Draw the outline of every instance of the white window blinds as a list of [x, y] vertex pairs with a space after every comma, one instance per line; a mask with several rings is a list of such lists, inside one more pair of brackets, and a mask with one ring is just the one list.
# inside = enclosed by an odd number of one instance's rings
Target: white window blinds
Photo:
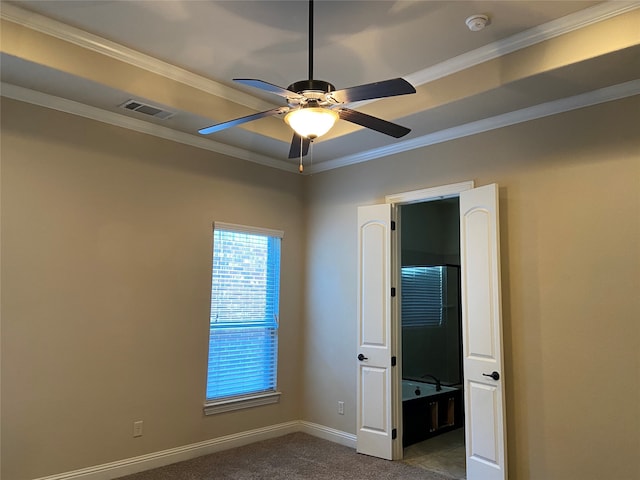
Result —
[[277, 354], [280, 270], [280, 248], [282, 232], [225, 224], [214, 224], [211, 307], [207, 391], [207, 401], [233, 398], [275, 391], [277, 375]]
[[401, 305], [402, 327], [434, 326], [440, 326], [443, 321], [444, 300], [443, 295], [443, 266], [409, 266], [401, 268], [401, 285], [402, 301]]

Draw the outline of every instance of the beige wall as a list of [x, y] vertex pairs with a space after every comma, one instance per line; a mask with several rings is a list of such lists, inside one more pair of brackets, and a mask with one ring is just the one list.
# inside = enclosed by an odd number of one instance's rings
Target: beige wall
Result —
[[[356, 206], [384, 201], [384, 195], [472, 179], [478, 184], [500, 183], [501, 233], [508, 446], [511, 480], [631, 479], [637, 477], [640, 448], [640, 169], [640, 95], [382, 159], [304, 178], [75, 117], [2, 98], [2, 479], [23, 480], [127, 458], [299, 418], [355, 434]], [[284, 229], [279, 383], [285, 394], [280, 404], [210, 417], [202, 415], [204, 388], [212, 219]], [[133, 420], [145, 421], [145, 436], [131, 438]], [[337, 400], [346, 401], [344, 417], [337, 414]]]
[[[304, 241], [302, 177], [167, 141], [2, 98], [2, 479], [23, 480], [110, 462], [301, 418], [299, 377]], [[280, 404], [208, 417], [203, 416], [208, 335], [211, 247], [211, 223], [215, 220], [285, 230], [282, 255], [279, 385], [283, 393]], [[132, 421], [144, 420], [144, 437], [132, 439]]]
[[[356, 328], [356, 206], [383, 202], [385, 195], [473, 179], [477, 186], [497, 182], [500, 187], [503, 311], [509, 478], [515, 480], [639, 479], [640, 473], [640, 207], [640, 96], [579, 110], [312, 176], [309, 191], [305, 356], [304, 419], [355, 434]], [[345, 401], [345, 416], [337, 415], [337, 400]]]

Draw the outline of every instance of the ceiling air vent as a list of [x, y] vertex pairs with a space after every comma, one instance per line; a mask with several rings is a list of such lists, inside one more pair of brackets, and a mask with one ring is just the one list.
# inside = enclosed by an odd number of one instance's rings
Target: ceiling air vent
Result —
[[134, 111], [157, 118], [162, 119], [167, 119], [173, 116], [174, 113], [162, 109], [158, 107], [143, 103], [139, 101], [133, 100], [129, 100], [119, 107], [129, 110]]

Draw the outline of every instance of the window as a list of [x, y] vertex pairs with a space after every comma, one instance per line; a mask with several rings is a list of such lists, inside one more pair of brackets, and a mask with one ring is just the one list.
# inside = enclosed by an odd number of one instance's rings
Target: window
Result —
[[276, 392], [280, 267], [280, 248], [282, 232], [215, 222], [213, 233], [213, 257], [208, 367], [205, 410], [207, 414], [277, 402], [280, 393]]
[[401, 311], [403, 327], [432, 326], [440, 326], [443, 322], [443, 315], [445, 304], [443, 284], [443, 271], [445, 267], [439, 266], [410, 266], [401, 268], [401, 282], [402, 304]]

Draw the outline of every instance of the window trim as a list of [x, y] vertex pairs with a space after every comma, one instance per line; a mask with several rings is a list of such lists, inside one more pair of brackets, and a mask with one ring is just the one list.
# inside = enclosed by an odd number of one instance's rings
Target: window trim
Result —
[[204, 407], [204, 411], [205, 415], [210, 415], [248, 408], [270, 404], [279, 403], [281, 392], [277, 390], [275, 391], [232, 398], [228, 398], [218, 401], [205, 402]]
[[213, 230], [217, 229], [251, 234], [255, 234], [275, 237], [284, 238], [284, 231], [260, 227], [256, 227], [229, 223], [215, 221], [217, 222], [213, 222]]
[[[217, 400], [205, 400], [203, 410], [205, 415], [210, 415], [259, 406], [279, 403], [281, 394], [276, 384], [275, 389], [271, 391], [260, 392]], [[213, 231], [217, 230], [221, 230], [276, 237], [282, 240], [284, 237], [284, 231], [260, 227], [256, 227], [215, 221], [212, 225]], [[207, 367], [207, 379], [209, 374]]]

